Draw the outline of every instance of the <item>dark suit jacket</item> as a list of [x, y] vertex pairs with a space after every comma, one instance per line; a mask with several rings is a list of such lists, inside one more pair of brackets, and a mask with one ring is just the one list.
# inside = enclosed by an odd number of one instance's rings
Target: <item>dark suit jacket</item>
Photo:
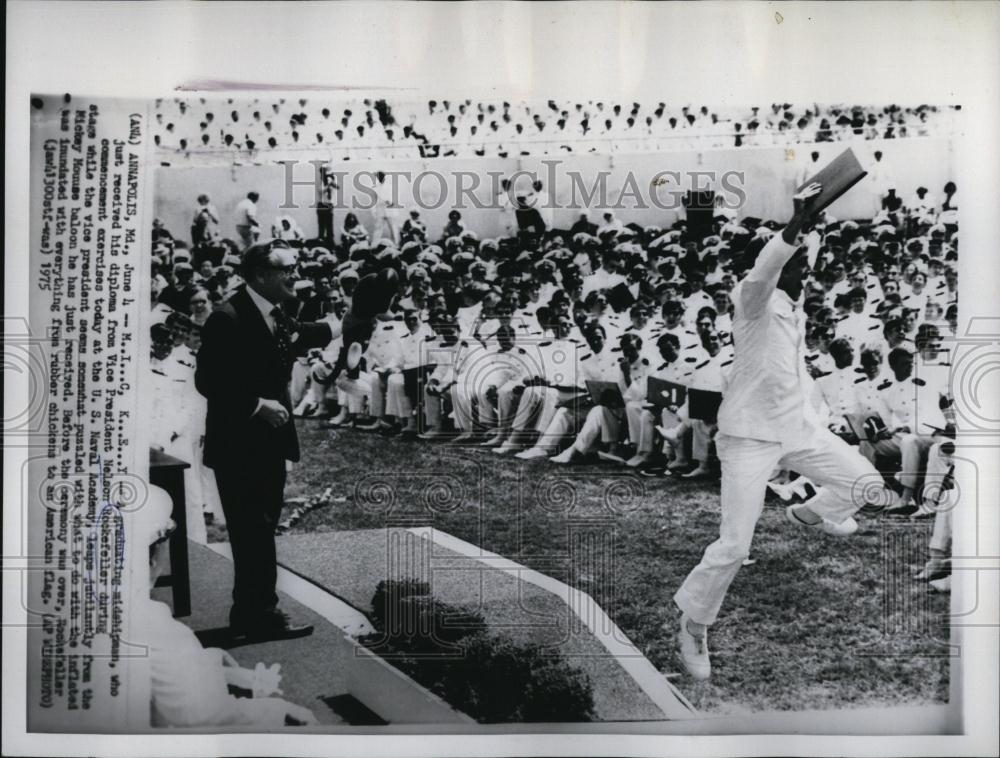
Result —
[[[198, 352], [195, 379], [197, 389], [208, 400], [204, 463], [213, 468], [228, 465], [253, 465], [255, 461], [299, 460], [299, 448], [294, 424], [291, 420], [280, 428], [273, 428], [257, 415], [253, 415], [260, 398], [280, 401], [290, 413], [292, 409], [288, 389], [291, 371], [283, 364], [276, 340], [260, 312], [245, 290], [241, 288], [212, 312], [202, 330], [202, 343]], [[314, 347], [323, 347], [332, 339], [329, 323], [300, 324], [294, 346], [296, 352], [302, 354]]]

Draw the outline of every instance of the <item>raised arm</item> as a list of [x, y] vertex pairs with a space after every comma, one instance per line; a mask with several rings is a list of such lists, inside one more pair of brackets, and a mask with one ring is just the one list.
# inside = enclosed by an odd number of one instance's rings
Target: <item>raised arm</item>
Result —
[[812, 219], [814, 212], [809, 201], [823, 189], [819, 183], [812, 183], [800, 192], [793, 196], [795, 210], [792, 218], [780, 233], [771, 238], [759, 255], [753, 267], [743, 281], [741, 297], [744, 314], [752, 318], [763, 310], [775, 288], [784, 265], [792, 258], [796, 251], [796, 240], [799, 233]]

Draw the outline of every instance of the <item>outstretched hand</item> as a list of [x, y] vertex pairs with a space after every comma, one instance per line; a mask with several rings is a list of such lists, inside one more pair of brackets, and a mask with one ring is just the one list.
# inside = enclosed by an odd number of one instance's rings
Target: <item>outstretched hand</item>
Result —
[[817, 182], [812, 182], [793, 195], [794, 215], [782, 232], [782, 237], [787, 244], [795, 244], [795, 240], [802, 229], [810, 225], [814, 219], [816, 214], [811, 202], [822, 190], [822, 185]]
[[793, 196], [794, 212], [795, 216], [802, 218], [804, 227], [806, 221], [811, 220], [815, 213], [808, 208], [811, 205], [810, 200], [820, 194], [822, 190], [822, 185], [817, 182], [812, 182], [794, 195]]

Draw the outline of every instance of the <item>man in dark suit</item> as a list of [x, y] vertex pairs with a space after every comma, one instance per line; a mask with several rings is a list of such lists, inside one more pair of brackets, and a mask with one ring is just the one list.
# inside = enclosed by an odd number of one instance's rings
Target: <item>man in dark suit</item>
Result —
[[233, 635], [258, 640], [305, 636], [312, 632], [311, 626], [293, 624], [277, 607], [274, 532], [282, 506], [287, 462], [299, 460], [298, 440], [291, 416], [289, 385], [291, 368], [297, 354], [327, 345], [334, 335], [326, 322], [300, 324], [286, 316], [279, 305], [293, 298], [297, 254], [278, 239], [251, 245], [243, 255], [242, 274], [247, 283], [212, 312], [203, 328], [195, 378], [197, 390], [208, 399], [204, 463], [214, 469], [227, 522], [234, 563], [234, 586], [230, 625]]

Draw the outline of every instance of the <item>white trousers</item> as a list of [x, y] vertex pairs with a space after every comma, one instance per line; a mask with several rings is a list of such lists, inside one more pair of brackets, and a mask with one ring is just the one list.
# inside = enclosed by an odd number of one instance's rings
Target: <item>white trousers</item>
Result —
[[940, 442], [936, 442], [929, 450], [924, 485], [924, 505], [936, 509], [933, 531], [928, 548], [938, 550], [946, 554], [951, 553], [953, 512], [957, 502], [957, 489], [944, 490], [942, 486], [946, 477], [954, 465], [953, 456], [942, 453]]
[[720, 537], [706, 549], [700, 563], [688, 576], [674, 597], [676, 605], [695, 622], [706, 625], [714, 623], [729, 587], [744, 559], [748, 557], [756, 524], [762, 512], [767, 482], [776, 465], [796, 470], [823, 488], [810, 503], [810, 509], [820, 516], [835, 523], [841, 523], [865, 504], [861, 492], [883, 484], [881, 476], [859, 452], [827, 429], [821, 427], [801, 442], [789, 447], [781, 443], [717, 434], [716, 443], [722, 467]]
[[[519, 379], [513, 379], [506, 382], [498, 388], [498, 423], [500, 430], [507, 431], [511, 429], [526, 430], [533, 419], [537, 410], [537, 404], [529, 394], [529, 388], [525, 388], [519, 399], [514, 392], [515, 388], [522, 385], [523, 381]], [[524, 401], [527, 396], [528, 402]]]
[[336, 383], [337, 388], [342, 391], [345, 396], [347, 408], [350, 413], [359, 414], [363, 412], [366, 401], [372, 393], [372, 374], [362, 371], [356, 379], [348, 378], [346, 372], [342, 372], [341, 376]]
[[622, 424], [621, 413], [602, 406], [595, 406], [589, 410], [585, 421], [573, 445], [580, 453], [588, 453], [599, 438], [602, 442], [609, 443], [617, 442], [620, 438]]
[[473, 407], [474, 391], [470, 384], [459, 380], [450, 390], [455, 427], [464, 432], [473, 431], [474, 425]]
[[386, 413], [400, 419], [408, 419], [413, 413], [412, 403], [405, 393], [405, 381], [402, 373], [389, 374], [386, 383]]
[[297, 359], [292, 365], [291, 377], [289, 386], [290, 400], [293, 408], [299, 405], [308, 390], [311, 377], [311, 372], [308, 363], [302, 359]]
[[938, 438], [910, 433], [911, 434], [896, 434], [890, 439], [876, 442], [860, 441], [859, 449], [865, 457], [874, 462], [876, 454], [900, 460], [901, 469], [895, 478], [905, 487], [912, 489], [916, 488], [926, 468], [929, 451]]
[[544, 431], [535, 444], [536, 447], [555, 453], [562, 444], [564, 439], [572, 430], [572, 422], [569, 410], [565, 408], [558, 408]]
[[554, 387], [536, 386], [526, 389], [522, 400], [523, 404], [527, 399], [537, 410], [537, 415], [534, 421], [534, 428], [540, 433], [544, 434], [556, 413], [559, 404], [567, 401], [577, 396], [578, 392], [558, 389]]

